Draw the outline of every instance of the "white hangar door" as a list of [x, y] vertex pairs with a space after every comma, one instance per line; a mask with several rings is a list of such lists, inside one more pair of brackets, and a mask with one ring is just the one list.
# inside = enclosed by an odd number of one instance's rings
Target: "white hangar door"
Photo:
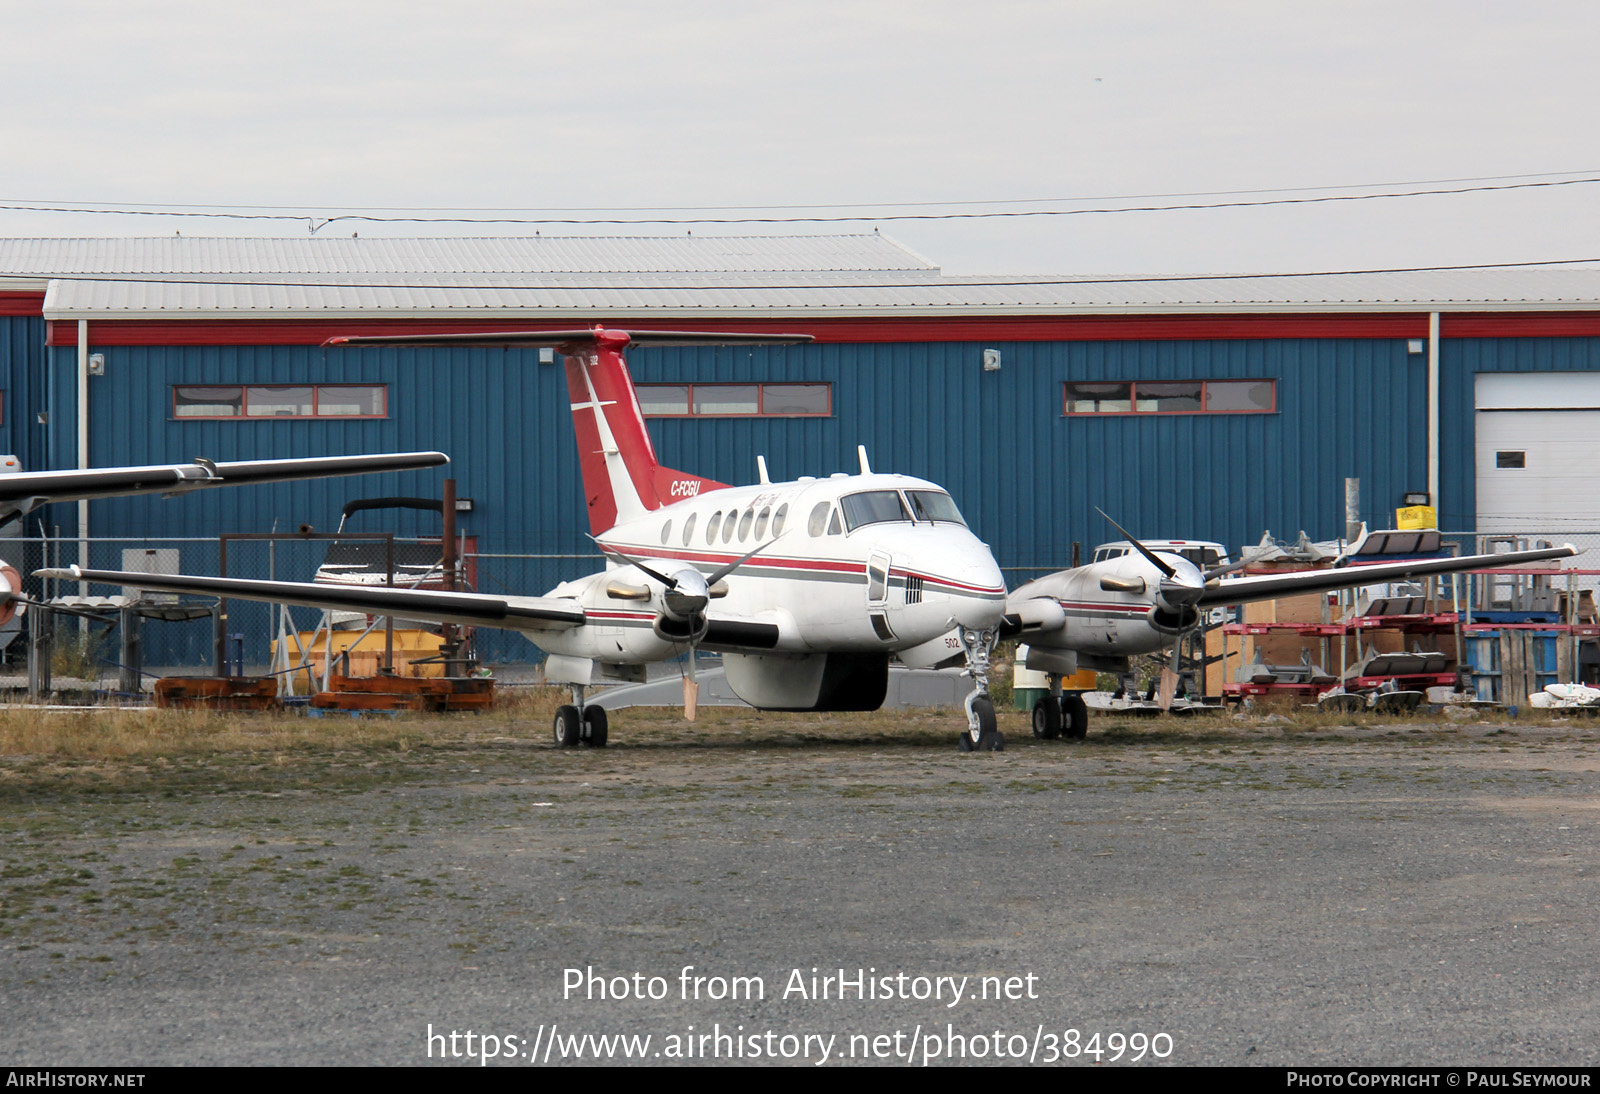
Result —
[[1526, 532], [1558, 537], [1564, 532], [1600, 529], [1600, 373], [1593, 372], [1479, 373], [1475, 385], [1475, 451], [1477, 526], [1479, 532]]

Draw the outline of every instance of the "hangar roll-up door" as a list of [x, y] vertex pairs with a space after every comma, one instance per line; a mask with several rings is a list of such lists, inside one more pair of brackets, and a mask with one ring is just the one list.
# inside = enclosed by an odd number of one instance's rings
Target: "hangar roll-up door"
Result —
[[1540, 372], [1536, 373], [1479, 373], [1475, 383], [1475, 450], [1477, 529], [1480, 533], [1521, 532], [1559, 535], [1562, 531], [1600, 528], [1600, 372]]

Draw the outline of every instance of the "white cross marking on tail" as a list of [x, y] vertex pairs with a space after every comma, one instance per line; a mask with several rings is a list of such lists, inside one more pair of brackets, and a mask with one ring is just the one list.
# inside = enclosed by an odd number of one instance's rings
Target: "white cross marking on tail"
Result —
[[584, 361], [580, 369], [589, 394], [589, 402], [574, 405], [573, 410], [584, 409], [593, 410], [619, 522], [643, 515], [648, 511], [634, 484], [620, 452], [606, 416], [600, 409], [605, 406], [616, 405], [616, 401], [606, 402], [599, 400], [588, 371], [592, 361]]

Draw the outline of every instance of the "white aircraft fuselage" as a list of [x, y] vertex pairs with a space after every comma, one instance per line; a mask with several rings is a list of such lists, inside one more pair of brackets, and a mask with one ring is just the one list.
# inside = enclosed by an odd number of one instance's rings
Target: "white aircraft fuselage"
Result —
[[[716, 614], [772, 624], [777, 630], [773, 652], [802, 654], [821, 652], [896, 653], [940, 639], [958, 626], [981, 630], [999, 627], [1005, 600], [1004, 580], [990, 551], [958, 518], [916, 520], [914, 498], [935, 497], [956, 512], [945, 491], [927, 480], [892, 474], [868, 474], [714, 489], [618, 524], [596, 538], [600, 543], [663, 573], [689, 566], [709, 574], [760, 548], [724, 578], [726, 593], [714, 600]], [[590, 625], [536, 639], [549, 652], [619, 662], [651, 662], [681, 654], [688, 644], [663, 638], [654, 627], [662, 606], [608, 594], [608, 589], [650, 587], [650, 577], [629, 563], [614, 561], [608, 570], [564, 583], [546, 595], [576, 599], [583, 607]], [[869, 523], [856, 523], [866, 494], [879, 509]]]

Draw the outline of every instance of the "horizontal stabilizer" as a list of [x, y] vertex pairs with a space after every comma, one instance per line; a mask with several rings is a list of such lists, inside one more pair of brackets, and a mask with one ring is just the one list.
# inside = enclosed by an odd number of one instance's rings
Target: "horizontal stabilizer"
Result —
[[650, 346], [655, 345], [700, 346], [780, 344], [799, 344], [813, 341], [812, 335], [753, 333], [673, 331], [643, 331], [595, 328], [580, 330], [470, 333], [397, 336], [349, 336], [328, 339], [323, 345], [331, 347], [355, 346], [440, 346], [456, 344], [495, 347], [576, 347], [603, 342], [613, 345]]

